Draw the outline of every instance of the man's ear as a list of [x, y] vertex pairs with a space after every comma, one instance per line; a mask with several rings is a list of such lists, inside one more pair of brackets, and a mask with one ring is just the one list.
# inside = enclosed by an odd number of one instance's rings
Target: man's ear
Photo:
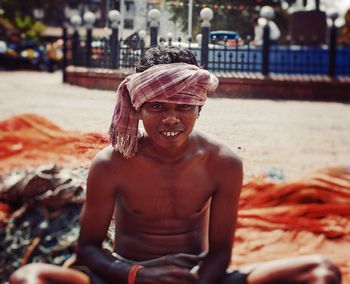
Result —
[[197, 118], [199, 118], [201, 110], [202, 110], [202, 106], [198, 106], [198, 111]]

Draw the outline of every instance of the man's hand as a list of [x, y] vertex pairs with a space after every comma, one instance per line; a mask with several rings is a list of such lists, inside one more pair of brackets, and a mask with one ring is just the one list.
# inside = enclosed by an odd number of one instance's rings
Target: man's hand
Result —
[[200, 255], [196, 255], [181, 253], [177, 254], [174, 254], [166, 256], [167, 260], [167, 265], [174, 265], [180, 267], [191, 269], [195, 266], [199, 264], [199, 263], [206, 255], [206, 253], [204, 253]]
[[166, 266], [150, 267], [145, 267], [139, 270], [136, 277], [136, 284], [192, 284], [197, 282], [198, 278], [197, 274], [192, 274], [189, 269], [183, 268], [173, 265]]
[[198, 265], [201, 260], [203, 260], [207, 253], [203, 253], [199, 255], [189, 254], [183, 253], [179, 253], [177, 254], [173, 254], [160, 257], [152, 260], [140, 262], [136, 263], [145, 266], [143, 267], [164, 266], [169, 266], [173, 265], [182, 268], [192, 269], [194, 266]]

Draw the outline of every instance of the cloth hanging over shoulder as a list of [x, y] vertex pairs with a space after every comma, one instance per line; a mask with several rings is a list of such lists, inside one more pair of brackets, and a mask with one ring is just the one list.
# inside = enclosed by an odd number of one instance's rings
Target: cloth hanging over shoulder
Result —
[[216, 76], [194, 65], [183, 63], [173, 63], [169, 64], [161, 64], [153, 66], [141, 73], [137, 73], [129, 76], [119, 85], [117, 92], [118, 97], [109, 131], [110, 141], [113, 147], [122, 154], [125, 158], [129, 158], [135, 155], [137, 151], [138, 135], [138, 125], [140, 108], [146, 102], [154, 102], [154, 101], [175, 103], [180, 104], [203, 105], [206, 99], [207, 92], [214, 92], [217, 87], [219, 82]]

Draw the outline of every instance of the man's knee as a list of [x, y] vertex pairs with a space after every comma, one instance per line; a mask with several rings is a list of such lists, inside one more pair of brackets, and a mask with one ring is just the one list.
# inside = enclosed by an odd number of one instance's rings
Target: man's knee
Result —
[[338, 267], [332, 262], [329, 259], [322, 255], [313, 255], [311, 256], [312, 260], [312, 264], [311, 277], [314, 280], [310, 282], [313, 283], [319, 283], [336, 284], [341, 283], [341, 273]]
[[81, 272], [72, 269], [66, 268], [61, 267], [49, 264], [39, 263], [32, 263], [24, 266], [20, 268], [11, 275], [9, 281], [10, 284], [46, 284], [61, 283], [82, 284], [86, 284], [90, 283], [89, 277], [85, 274]]
[[328, 284], [336, 284], [341, 283], [341, 274], [339, 269], [335, 264], [325, 257], [318, 254], [306, 255], [263, 263], [252, 270], [248, 277], [248, 283], [260, 284], [283, 283], [289, 283]]
[[9, 283], [12, 284], [29, 284], [36, 283], [40, 284], [41, 282], [40, 269], [37, 264], [28, 264], [18, 269], [13, 273], [11, 275], [9, 279]]

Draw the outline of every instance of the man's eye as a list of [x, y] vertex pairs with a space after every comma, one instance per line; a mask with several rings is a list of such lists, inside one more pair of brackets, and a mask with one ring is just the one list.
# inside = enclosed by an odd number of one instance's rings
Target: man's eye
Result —
[[152, 109], [157, 110], [161, 110], [163, 108], [162, 104], [158, 103], [154, 104], [152, 104], [151, 107]]
[[180, 104], [179, 107], [179, 109], [184, 110], [188, 110], [192, 108], [192, 106], [187, 104]]

